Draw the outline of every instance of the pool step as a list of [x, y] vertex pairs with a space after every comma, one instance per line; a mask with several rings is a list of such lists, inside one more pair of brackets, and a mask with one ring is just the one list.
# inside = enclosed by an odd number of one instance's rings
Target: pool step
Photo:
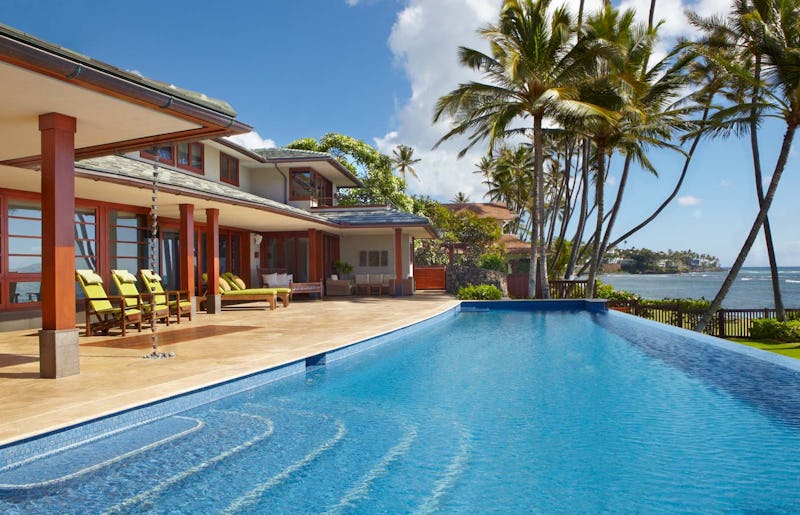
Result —
[[0, 492], [9, 491], [29, 490], [51, 486], [100, 470], [108, 466], [186, 436], [202, 428], [203, 422], [197, 419], [181, 416], [172, 416], [143, 425], [89, 439], [58, 451], [32, 457], [23, 461], [6, 464], [0, 468]]

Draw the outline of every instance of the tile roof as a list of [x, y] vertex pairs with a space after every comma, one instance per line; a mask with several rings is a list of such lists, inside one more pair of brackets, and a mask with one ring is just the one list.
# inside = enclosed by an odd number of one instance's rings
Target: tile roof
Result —
[[[386, 207], [368, 207], [328, 208], [315, 211], [308, 211], [249, 193], [228, 185], [210, 180], [192, 173], [159, 166], [159, 185], [170, 186], [195, 194], [213, 195], [221, 200], [240, 202], [266, 207], [290, 216], [331, 223], [344, 227], [352, 226], [361, 227], [402, 226], [430, 226], [428, 218]], [[117, 156], [113, 155], [76, 161], [76, 169], [111, 175], [148, 182], [152, 181], [153, 163], [125, 156]]]
[[387, 207], [350, 207], [346, 208], [326, 208], [315, 211], [316, 214], [323, 217], [327, 220], [343, 226], [373, 226], [402, 225], [406, 226], [413, 225], [417, 225], [421, 226], [430, 225], [430, 221], [426, 217], [401, 211]]
[[442, 206], [451, 211], [458, 213], [468, 211], [474, 213], [480, 218], [493, 218], [497, 220], [504, 221], [516, 219], [518, 215], [510, 210], [505, 203], [496, 202], [494, 203], [443, 203]]
[[[171, 186], [192, 192], [215, 196], [223, 200], [243, 202], [259, 205], [284, 212], [289, 215], [315, 219], [324, 222], [326, 219], [314, 213], [240, 190], [234, 187], [221, 183], [209, 180], [195, 174], [164, 167], [159, 167], [159, 175], [158, 180], [160, 185]], [[82, 169], [150, 182], [152, 178], [153, 166], [152, 162], [147, 162], [124, 156], [106, 156], [102, 157], [87, 159], [76, 162], [76, 169]]]
[[518, 236], [511, 234], [502, 234], [499, 241], [504, 247], [507, 253], [512, 254], [529, 253], [531, 248], [531, 243], [520, 240]]
[[333, 157], [330, 153], [295, 149], [281, 148], [263, 148], [259, 149], [253, 149], [252, 151], [267, 159], [333, 159]]

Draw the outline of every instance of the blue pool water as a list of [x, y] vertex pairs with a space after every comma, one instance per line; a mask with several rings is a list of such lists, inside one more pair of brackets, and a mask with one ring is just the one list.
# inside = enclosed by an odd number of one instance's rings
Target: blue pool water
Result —
[[66, 451], [19, 458], [21, 466], [0, 465], [0, 512], [45, 513], [100, 512], [125, 513], [194, 513], [508, 512], [795, 512], [800, 506], [800, 368], [773, 356], [765, 360], [726, 349], [729, 345], [614, 313], [511, 311], [465, 312], [374, 342], [380, 345], [262, 386], [94, 440], [90, 445], [73, 444]]

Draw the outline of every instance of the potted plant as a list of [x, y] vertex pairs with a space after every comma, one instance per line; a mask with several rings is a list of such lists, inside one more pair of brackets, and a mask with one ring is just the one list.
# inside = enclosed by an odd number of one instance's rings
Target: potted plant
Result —
[[340, 279], [345, 279], [347, 275], [353, 271], [353, 266], [346, 261], [336, 260], [333, 265], [333, 269], [338, 273]]

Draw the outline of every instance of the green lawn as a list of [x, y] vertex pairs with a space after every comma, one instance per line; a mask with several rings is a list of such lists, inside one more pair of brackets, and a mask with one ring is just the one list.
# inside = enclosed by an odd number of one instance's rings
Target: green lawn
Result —
[[788, 343], [764, 341], [760, 341], [749, 339], [733, 338], [729, 340], [739, 343], [760, 349], [762, 349], [796, 359], [800, 359], [800, 342]]

